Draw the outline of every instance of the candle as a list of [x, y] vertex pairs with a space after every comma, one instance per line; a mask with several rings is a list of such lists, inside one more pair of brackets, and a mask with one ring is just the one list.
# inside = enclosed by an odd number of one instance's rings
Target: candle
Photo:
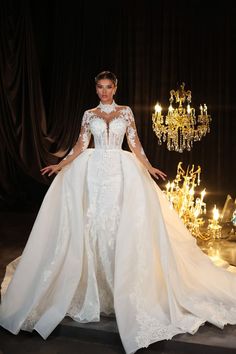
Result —
[[200, 108], [200, 114], [203, 115], [203, 106], [201, 104], [199, 108]]
[[169, 107], [168, 106], [168, 111], [170, 115], [173, 113], [174, 109], [171, 103]]
[[219, 211], [216, 207], [216, 206], [215, 204], [213, 211], [213, 219], [216, 223], [218, 221], [219, 217]]
[[191, 112], [191, 108], [189, 103], [187, 106], [187, 113], [190, 114]]
[[202, 202], [206, 193], [205, 188], [203, 191], [202, 189], [201, 196], [201, 202]]
[[218, 221], [219, 217], [219, 211], [216, 207], [216, 204], [213, 209], [213, 219], [208, 221], [210, 222], [208, 226], [208, 232], [213, 238], [214, 239], [220, 239], [221, 237], [221, 231], [222, 227], [220, 226]]
[[194, 193], [194, 187], [192, 187], [189, 191], [189, 193], [191, 197], [194, 196], [195, 191]]
[[201, 170], [199, 166], [197, 176], [197, 185], [200, 185], [200, 174]]
[[158, 102], [155, 106], [155, 113], [159, 115], [157, 116], [161, 116], [162, 107], [161, 106]]

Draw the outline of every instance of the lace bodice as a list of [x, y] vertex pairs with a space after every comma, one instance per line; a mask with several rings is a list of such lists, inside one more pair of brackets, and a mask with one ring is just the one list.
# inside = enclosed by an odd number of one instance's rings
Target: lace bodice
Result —
[[109, 121], [107, 121], [103, 118], [92, 111], [86, 111], [83, 118], [82, 123], [82, 127], [84, 127], [83, 140], [86, 147], [90, 138], [91, 132], [94, 138], [95, 148], [102, 149], [120, 149], [126, 132], [126, 130], [129, 135], [131, 145], [135, 145], [134, 137], [135, 135], [133, 129], [131, 125], [134, 120], [134, 118], [131, 110], [128, 106], [119, 111], [117, 116], [116, 116]]
[[125, 133], [127, 137], [128, 144], [131, 150], [148, 169], [151, 166], [144, 152], [138, 136], [134, 116], [130, 107], [126, 106], [119, 106], [114, 103], [112, 105], [112, 110], [106, 112], [106, 111], [100, 108], [101, 104], [95, 109], [85, 111], [82, 120], [81, 129], [78, 140], [69, 155], [75, 155], [75, 157], [85, 150], [88, 147], [90, 140], [92, 134], [94, 138], [95, 149], [121, 149]]

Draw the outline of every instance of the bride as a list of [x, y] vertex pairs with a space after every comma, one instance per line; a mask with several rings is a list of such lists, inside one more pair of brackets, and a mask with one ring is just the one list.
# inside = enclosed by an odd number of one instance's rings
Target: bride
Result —
[[[45, 167], [41, 170], [42, 174], [56, 175], [43, 201], [25, 248], [14, 273], [5, 278], [2, 288], [2, 302], [0, 308], [0, 325], [15, 334], [22, 330], [36, 330], [45, 340], [66, 315], [79, 322], [100, 321], [100, 314], [115, 315], [121, 339], [127, 354], [132, 353], [154, 342], [172, 338], [176, 334], [187, 332], [193, 334], [207, 321], [221, 328], [226, 324], [236, 324], [236, 275], [214, 265], [208, 256], [203, 253], [174, 210], [172, 210], [165, 196], [150, 175], [164, 179], [167, 175], [150, 164], [143, 150], [138, 137], [133, 114], [129, 107], [117, 105], [113, 99], [117, 86], [117, 79], [113, 73], [105, 71], [96, 76], [96, 89], [100, 102], [98, 106], [85, 112], [82, 120], [81, 131], [77, 142], [69, 155], [58, 164]], [[121, 149], [125, 133], [132, 153]], [[95, 149], [88, 148], [91, 134], [94, 138]]]

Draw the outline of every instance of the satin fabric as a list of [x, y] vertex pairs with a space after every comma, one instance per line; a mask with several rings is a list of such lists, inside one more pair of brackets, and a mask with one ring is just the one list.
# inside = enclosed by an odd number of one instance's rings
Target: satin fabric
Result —
[[[13, 275], [9, 267], [2, 291], [4, 293], [0, 309], [0, 325], [16, 335], [22, 329], [30, 331], [36, 330], [45, 340], [66, 315], [82, 322], [99, 321], [101, 312], [115, 314], [121, 339], [125, 349], [128, 354], [159, 340], [169, 339], [179, 333], [187, 332], [192, 334], [207, 321], [221, 328], [227, 323], [236, 324], [236, 275], [214, 265], [207, 255], [202, 252], [194, 239], [170, 205], [163, 193], [140, 162], [132, 153], [118, 149], [105, 150], [87, 149], [57, 175], [51, 185], [45, 197], [25, 248]], [[113, 224], [108, 222], [115, 231], [115, 240], [103, 255], [108, 262], [89, 262], [95, 251], [100, 252], [100, 247], [92, 249], [93, 239], [87, 239], [89, 230], [91, 231], [93, 215], [88, 218], [88, 210], [92, 211], [90, 193], [94, 196], [94, 181], [102, 183], [99, 188], [115, 177], [115, 181], [111, 189], [105, 193], [105, 205], [108, 209], [118, 205], [118, 212], [114, 214]], [[102, 229], [103, 212], [94, 235], [107, 235], [107, 244], [110, 236]], [[99, 285], [105, 284], [107, 292], [103, 293], [99, 292]], [[97, 175], [100, 165], [106, 166], [101, 175]], [[105, 273], [104, 278], [99, 282], [99, 273]], [[71, 311], [78, 306], [78, 313]], [[109, 283], [109, 273], [112, 279]], [[106, 303], [110, 304], [106, 309]]]

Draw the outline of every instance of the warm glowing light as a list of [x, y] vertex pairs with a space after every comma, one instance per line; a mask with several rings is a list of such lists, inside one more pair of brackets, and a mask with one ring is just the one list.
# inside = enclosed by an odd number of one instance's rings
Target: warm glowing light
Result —
[[167, 113], [163, 114], [161, 105], [157, 102], [154, 113], [152, 115], [152, 127], [158, 139], [158, 144], [166, 143], [168, 150], [182, 153], [185, 150], [189, 151], [193, 148], [193, 143], [202, 139], [206, 134], [210, 132], [210, 126], [211, 116], [207, 114], [207, 108], [206, 104], [200, 106], [200, 114], [196, 114], [194, 107], [191, 107], [192, 94], [190, 90], [185, 90], [185, 83], [183, 82], [177, 90], [171, 90], [170, 92], [169, 105]]
[[193, 187], [189, 190], [189, 194], [192, 196], [193, 196], [195, 192], [194, 193], [194, 188]]
[[206, 189], [202, 190], [201, 195], [201, 200], [203, 200], [206, 194], [206, 190], [204, 190]]
[[155, 112], [160, 114], [162, 110], [162, 108], [160, 104], [158, 102], [155, 106]]
[[219, 211], [216, 207], [216, 204], [213, 209], [213, 220], [218, 221], [219, 217]]
[[[208, 235], [203, 235], [200, 229], [204, 222], [201, 214], [205, 214], [206, 210], [206, 203], [203, 202], [202, 198], [194, 198], [195, 192], [195, 188], [197, 185], [196, 181], [198, 181], [201, 170], [200, 165], [196, 170], [193, 164], [190, 169], [189, 165], [186, 171], [182, 168], [182, 161], [178, 165], [176, 178], [171, 182], [166, 183], [166, 194], [170, 203], [171, 207], [175, 209], [180, 217], [188, 228], [192, 234], [194, 236], [205, 240], [209, 239]], [[201, 194], [204, 196], [204, 193]]]
[[213, 209], [213, 219], [210, 219], [209, 221], [208, 230], [208, 234], [214, 239], [220, 239], [221, 237], [221, 233], [222, 227], [219, 223], [218, 218], [219, 220], [219, 211], [216, 207], [216, 204]]

